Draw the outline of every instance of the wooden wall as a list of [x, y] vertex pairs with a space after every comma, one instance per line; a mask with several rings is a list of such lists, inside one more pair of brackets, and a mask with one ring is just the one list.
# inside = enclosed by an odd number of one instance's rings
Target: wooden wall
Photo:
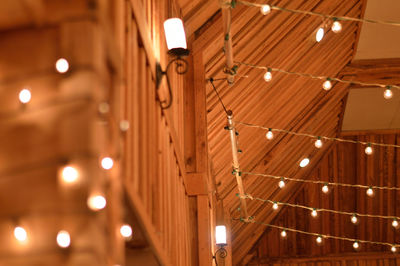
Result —
[[[337, 143], [324, 157], [318, 167], [310, 174], [309, 179], [352, 184], [360, 184], [384, 186], [398, 186], [400, 175], [396, 166], [399, 161], [400, 154], [398, 149], [384, 147], [374, 148], [374, 154], [368, 157], [364, 152], [364, 147], [358, 144], [344, 143]], [[318, 218], [312, 218], [309, 211], [290, 207], [283, 207], [272, 224], [312, 232], [379, 242], [398, 243], [398, 231], [392, 227], [390, 219], [368, 218], [359, 217], [359, 224], [355, 225], [350, 222], [350, 216], [336, 214], [320, 213]], [[325, 257], [326, 265], [348, 265], [343, 262], [335, 262], [328, 257], [335, 253], [338, 258], [342, 254], [349, 253], [356, 257], [358, 253], [354, 253], [352, 242], [336, 240], [325, 240], [322, 246], [315, 245], [315, 237], [292, 233], [288, 233], [288, 238], [284, 240], [280, 238], [279, 230], [266, 228], [267, 230], [253, 248], [253, 265], [270, 265], [274, 261], [282, 260], [282, 264], [273, 265], [297, 265], [296, 263], [286, 264], [283, 260], [290, 258], [302, 257], [305, 263], [312, 266], [307, 261], [307, 257]], [[394, 216], [398, 216], [400, 211], [397, 203], [399, 195], [394, 191], [376, 191], [373, 198], [367, 196], [365, 189], [332, 187], [329, 194], [322, 193], [320, 185], [304, 184], [292, 197], [288, 202], [318, 208], [323, 208], [352, 212]], [[371, 142], [399, 144], [400, 140], [399, 134], [365, 134], [344, 136], [350, 139]], [[390, 247], [378, 245], [361, 244], [360, 254], [374, 252], [380, 256], [391, 255]], [[376, 257], [372, 258], [365, 257], [366, 262], [353, 262], [363, 265], [395, 265], [392, 259], [379, 262]], [[357, 261], [354, 257], [348, 260]], [[263, 198], [262, 194], [256, 196]]]

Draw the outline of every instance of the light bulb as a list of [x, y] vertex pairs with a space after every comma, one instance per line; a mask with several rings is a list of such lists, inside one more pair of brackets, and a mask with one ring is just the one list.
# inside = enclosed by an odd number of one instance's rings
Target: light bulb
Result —
[[391, 99], [393, 97], [393, 93], [391, 89], [389, 88], [387, 88], [384, 92], [384, 98], [387, 99]]
[[334, 33], [338, 33], [342, 30], [342, 26], [340, 22], [338, 21], [334, 21], [331, 28]]
[[14, 232], [14, 236], [19, 242], [23, 242], [27, 240], [27, 233], [25, 229], [23, 227], [17, 226], [16, 228], [15, 226]]
[[278, 184], [281, 189], [285, 187], [285, 183], [283, 179], [281, 179]]
[[270, 70], [269, 70], [263, 75], [265, 76], [263, 76], [265, 81], [268, 82], [272, 80], [272, 74]]
[[332, 84], [330, 80], [326, 80], [323, 84], [323, 89], [327, 91], [328, 91], [332, 88]]
[[127, 239], [131, 238], [132, 234], [132, 229], [130, 225], [125, 224], [120, 227], [120, 234], [126, 239]]
[[372, 188], [368, 188], [366, 192], [367, 195], [371, 197], [374, 195], [374, 192]]
[[282, 238], [286, 238], [287, 236], [287, 232], [284, 230], [281, 231], [281, 236]]
[[56, 61], [56, 70], [60, 73], [66, 73], [69, 69], [69, 65], [68, 61], [64, 58], [61, 58]]
[[326, 185], [323, 185], [322, 190], [322, 192], [326, 194], [327, 193], [329, 192], [329, 188], [328, 185], [324, 184]]
[[397, 249], [395, 245], [394, 244], [391, 248], [391, 250], [393, 253], [397, 252]]
[[318, 216], [318, 211], [317, 213], [316, 209], [313, 209], [311, 213], [311, 216], [315, 218], [316, 217]]
[[105, 208], [106, 204], [106, 200], [104, 196], [100, 195], [93, 195], [89, 197], [87, 201], [88, 206], [91, 210], [96, 211], [100, 210], [104, 208]]
[[272, 8], [268, 5], [262, 5], [260, 10], [263, 15], [266, 15], [270, 13], [271, 9]]
[[275, 211], [276, 210], [279, 208], [279, 205], [275, 202], [274, 202], [272, 207]]
[[226, 235], [226, 226], [222, 225], [217, 225], [215, 228], [215, 241], [217, 245], [225, 245], [227, 244]]
[[113, 166], [113, 162], [112, 158], [108, 157], [104, 157], [101, 161], [101, 165], [103, 169], [108, 170], [112, 168]]
[[353, 244], [353, 248], [357, 250], [357, 248], [358, 250], [360, 246], [358, 242], [358, 241], [355, 241]]
[[62, 230], [60, 231], [59, 231], [56, 238], [58, 246], [62, 248], [66, 248], [70, 246], [71, 240], [70, 235], [67, 231], [63, 230]]
[[31, 94], [30, 90], [25, 88], [26, 89], [22, 89], [19, 94], [19, 99], [21, 103], [25, 104], [29, 102], [30, 102], [31, 98]]
[[316, 33], [316, 37], [315, 37], [317, 42], [319, 42], [323, 39], [324, 35], [324, 30], [321, 26], [317, 31]]
[[356, 215], [354, 213], [351, 218], [351, 222], [354, 224], [356, 224], [358, 221], [358, 219]]
[[121, 120], [123, 121], [120, 121], [120, 130], [123, 132], [125, 132], [129, 130], [130, 125], [129, 121], [125, 120]]
[[399, 224], [396, 218], [392, 221], [392, 226], [396, 228], [398, 228]]
[[367, 144], [369, 145], [365, 148], [365, 152], [367, 155], [371, 155], [373, 152], [373, 148], [372, 150], [371, 144]]
[[266, 132], [266, 137], [268, 140], [272, 140], [274, 136], [273, 131], [272, 133], [272, 129], [269, 129], [267, 133]]
[[321, 244], [323, 239], [322, 238], [321, 236], [318, 236], [316, 239], [317, 244]]
[[71, 166], [68, 166], [64, 167], [61, 174], [62, 178], [62, 180], [66, 183], [73, 183], [77, 181], [79, 174], [77, 170], [73, 167]]
[[321, 148], [323, 144], [321, 139], [320, 138], [319, 136], [318, 138], [315, 142], [314, 144], [316, 148]]
[[305, 167], [309, 164], [310, 161], [309, 158], [305, 158], [300, 162], [299, 166], [300, 164], [300, 167], [304, 168]]

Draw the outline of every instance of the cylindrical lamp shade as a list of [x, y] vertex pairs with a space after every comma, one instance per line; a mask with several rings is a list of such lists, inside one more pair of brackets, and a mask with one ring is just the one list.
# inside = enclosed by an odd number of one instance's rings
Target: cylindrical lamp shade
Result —
[[226, 227], [223, 225], [218, 225], [220, 226], [216, 226], [215, 235], [216, 233], [216, 244], [219, 245], [226, 245]]
[[164, 27], [165, 35], [167, 43], [168, 50], [170, 50], [176, 48], [180, 48], [187, 49], [186, 37], [184, 29], [182, 20], [178, 18], [170, 18], [164, 22]]

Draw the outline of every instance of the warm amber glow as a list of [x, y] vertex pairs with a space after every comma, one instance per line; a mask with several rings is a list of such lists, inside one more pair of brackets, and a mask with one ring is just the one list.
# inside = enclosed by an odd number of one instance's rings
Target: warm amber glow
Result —
[[120, 227], [120, 234], [126, 239], [127, 239], [131, 238], [132, 234], [132, 229], [130, 225], [126, 224], [125, 224]]
[[365, 153], [368, 155], [371, 155], [373, 152], [373, 150], [371, 146], [367, 146], [365, 149]]
[[335, 21], [335, 23], [334, 21], [331, 28], [334, 33], [338, 33], [342, 30], [342, 26], [340, 22], [339, 21]]
[[73, 183], [77, 181], [79, 176], [77, 169], [71, 166], [67, 166], [65, 167], [64, 167], [61, 174], [62, 180], [63, 182], [68, 183]]
[[24, 242], [26, 241], [28, 236], [26, 230], [22, 227], [18, 226], [14, 228], [14, 237], [20, 242]]
[[354, 225], [355, 224], [358, 222], [358, 219], [356, 215], [354, 214], [353, 216], [352, 214], [351, 221]]
[[321, 26], [317, 31], [316, 33], [316, 37], [315, 37], [317, 42], [319, 42], [323, 39], [324, 35], [324, 30]]
[[313, 217], [317, 217], [318, 215], [318, 213], [314, 208], [311, 213], [312, 218]]
[[316, 239], [317, 244], [322, 244], [323, 240], [324, 239], [320, 236], [319, 235]]
[[21, 103], [25, 104], [29, 102], [30, 102], [31, 98], [31, 94], [30, 90], [25, 88], [26, 89], [22, 89], [19, 94], [19, 99]]
[[185, 32], [182, 20], [178, 18], [170, 18], [164, 22], [164, 26], [165, 36], [167, 44], [168, 50], [170, 50], [176, 48], [180, 48], [187, 49], [186, 38]]
[[264, 75], [263, 77], [266, 82], [268, 82], [272, 80], [272, 73], [269, 71], [267, 71]]
[[399, 224], [397, 220], [398, 219], [394, 219], [392, 222], [392, 226], [395, 228], [398, 228]]
[[371, 197], [374, 195], [374, 192], [372, 188], [368, 188], [366, 192], [367, 195]]
[[397, 252], [397, 250], [396, 246], [393, 245], [391, 248], [391, 250], [393, 253]]
[[357, 250], [357, 248], [358, 250], [360, 246], [358, 242], [356, 240], [353, 244], [353, 248]]
[[273, 203], [273, 209], [276, 210], [280, 207], [278, 205], [275, 201], [275, 203]]
[[104, 157], [101, 161], [101, 165], [103, 169], [108, 170], [112, 168], [114, 163], [112, 159], [113, 158], [108, 157]]
[[269, 130], [266, 134], [266, 138], [269, 140], [272, 140], [274, 136], [273, 132], [271, 131], [273, 130]]
[[321, 139], [317, 139], [314, 144], [316, 148], [321, 148], [323, 144]]
[[68, 61], [64, 58], [61, 58], [56, 61], [56, 70], [60, 73], [66, 73], [69, 69], [69, 65]]
[[393, 93], [391, 89], [386, 89], [384, 92], [384, 98], [387, 99], [391, 99], [393, 97]]
[[266, 15], [270, 13], [271, 9], [272, 8], [268, 5], [262, 5], [260, 11], [263, 15]]
[[89, 208], [94, 211], [97, 211], [102, 209], [105, 208], [106, 204], [106, 200], [104, 196], [100, 195], [93, 195], [89, 197], [87, 203]]
[[70, 235], [67, 231], [63, 230], [62, 230], [58, 232], [57, 237], [57, 244], [62, 248], [66, 248], [70, 246], [71, 240]]
[[286, 238], [287, 236], [287, 232], [284, 230], [281, 231], [281, 236], [282, 238]]
[[285, 183], [284, 180], [280, 180], [278, 186], [279, 184], [279, 186], [281, 189], [285, 187]]
[[310, 161], [309, 158], [305, 158], [300, 162], [299, 166], [300, 164], [300, 167], [304, 168], [305, 167], [309, 164]]
[[323, 89], [327, 91], [331, 89], [332, 88], [332, 84], [330, 80], [326, 80], [323, 84]]
[[329, 192], [329, 188], [328, 185], [324, 185], [322, 188], [322, 192], [325, 193], [325, 194]]

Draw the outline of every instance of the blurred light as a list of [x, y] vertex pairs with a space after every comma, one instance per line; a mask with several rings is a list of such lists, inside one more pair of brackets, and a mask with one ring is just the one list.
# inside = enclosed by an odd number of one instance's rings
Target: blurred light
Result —
[[168, 50], [179, 48], [187, 49], [186, 36], [182, 20], [178, 18], [170, 18], [165, 21], [164, 24], [165, 37], [166, 39]]
[[272, 207], [273, 207], [274, 210], [276, 210], [280, 207], [279, 206], [276, 202], [274, 202]]
[[271, 9], [272, 8], [268, 5], [262, 5], [260, 10], [263, 15], [266, 15], [270, 13]]
[[317, 42], [319, 42], [323, 39], [324, 35], [324, 30], [321, 26], [317, 31], [316, 33], [316, 37], [315, 37]]
[[305, 158], [300, 162], [299, 166], [300, 164], [300, 167], [304, 168], [305, 167], [309, 164], [310, 161], [309, 158]]
[[132, 234], [132, 229], [130, 225], [126, 224], [125, 224], [120, 227], [120, 234], [126, 239], [127, 239], [131, 238]]
[[106, 204], [106, 200], [104, 196], [100, 195], [93, 195], [89, 197], [87, 203], [89, 208], [94, 211], [97, 211], [102, 209], [105, 208]]
[[62, 180], [66, 183], [73, 183], [77, 181], [79, 174], [77, 170], [73, 167], [71, 166], [67, 166], [63, 168], [61, 176], [62, 176]]
[[62, 230], [58, 232], [57, 237], [57, 242], [58, 246], [62, 248], [66, 248], [70, 246], [71, 240], [70, 235], [67, 231], [63, 230]]
[[31, 98], [31, 94], [30, 90], [25, 88], [26, 89], [22, 89], [19, 94], [19, 99], [21, 103], [25, 104], [29, 102], [30, 102]]
[[22, 227], [18, 226], [16, 227], [15, 227], [14, 231], [14, 235], [15, 237], [19, 242], [23, 242], [27, 240], [27, 233], [25, 229]]
[[113, 158], [108, 157], [104, 157], [101, 161], [101, 165], [103, 169], [108, 170], [112, 168], [113, 167], [113, 163], [114, 163], [112, 159]]
[[287, 232], [284, 230], [281, 231], [281, 236], [282, 238], [286, 238], [287, 236]]
[[227, 241], [226, 240], [226, 227], [223, 225], [218, 225], [215, 230], [216, 242], [217, 245], [226, 245]]
[[353, 248], [357, 250], [357, 248], [358, 250], [360, 246], [358, 242], [358, 241], [355, 241], [353, 244]]
[[69, 69], [69, 65], [68, 61], [64, 58], [61, 58], [56, 61], [56, 70], [60, 73], [66, 73]]

